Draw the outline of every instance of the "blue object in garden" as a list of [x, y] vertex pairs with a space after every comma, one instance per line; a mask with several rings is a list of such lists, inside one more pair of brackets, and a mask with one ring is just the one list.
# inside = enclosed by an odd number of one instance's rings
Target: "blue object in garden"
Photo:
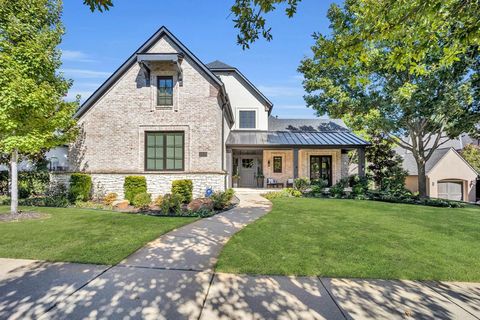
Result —
[[207, 188], [205, 192], [205, 197], [208, 198], [213, 194], [213, 189], [211, 187], [207, 187]]

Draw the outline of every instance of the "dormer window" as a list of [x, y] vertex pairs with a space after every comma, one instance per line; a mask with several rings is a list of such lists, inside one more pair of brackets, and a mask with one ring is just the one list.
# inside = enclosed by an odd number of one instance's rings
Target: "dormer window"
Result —
[[242, 110], [240, 111], [239, 112], [239, 128], [244, 129], [255, 129], [256, 127], [256, 112], [254, 111], [250, 111]]
[[173, 77], [171, 76], [161, 76], [157, 77], [157, 106], [173, 106]]

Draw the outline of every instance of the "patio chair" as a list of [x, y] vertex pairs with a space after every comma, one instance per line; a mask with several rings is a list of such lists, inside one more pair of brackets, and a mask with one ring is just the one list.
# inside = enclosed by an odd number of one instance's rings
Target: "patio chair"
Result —
[[267, 184], [266, 182], [267, 188], [283, 188], [284, 186], [285, 185], [281, 182], [279, 182], [275, 179], [271, 178], [267, 178]]
[[293, 189], [294, 185], [294, 179], [288, 179], [286, 183], [286, 186], [287, 188], [292, 187]]

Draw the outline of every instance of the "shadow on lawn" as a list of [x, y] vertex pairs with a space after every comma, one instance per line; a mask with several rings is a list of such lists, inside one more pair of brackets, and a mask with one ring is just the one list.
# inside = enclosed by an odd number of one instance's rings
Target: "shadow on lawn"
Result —
[[[243, 275], [221, 274], [213, 275], [213, 268], [219, 252], [228, 238], [247, 224], [258, 218], [271, 208], [267, 201], [245, 201], [236, 208], [213, 217], [197, 221], [164, 235], [133, 254], [119, 264], [105, 271], [107, 267], [75, 264], [49, 263], [36, 263], [10, 271], [0, 282], [0, 318], [38, 318], [43, 314], [43, 319], [140, 319], [199, 319], [270, 319], [330, 319], [357, 318], [458, 318], [467, 319], [469, 314], [424, 283], [409, 281], [398, 281], [339, 279], [322, 279], [310, 277], [251, 276]], [[462, 292], [452, 287], [442, 289], [461, 295], [458, 299], [467, 304], [478, 303], [478, 286], [474, 291]]]

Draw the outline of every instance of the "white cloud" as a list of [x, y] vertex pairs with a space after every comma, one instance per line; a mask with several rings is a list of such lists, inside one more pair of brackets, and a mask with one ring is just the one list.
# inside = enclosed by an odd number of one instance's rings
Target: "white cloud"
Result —
[[62, 59], [66, 61], [88, 62], [94, 62], [97, 60], [91, 59], [89, 55], [81, 51], [71, 50], [62, 50]]
[[258, 86], [258, 88], [262, 93], [268, 97], [298, 97], [302, 98], [305, 93], [302, 87], [294, 86], [276, 86], [260, 85], [262, 86]]
[[61, 69], [61, 73], [62, 71], [66, 76], [74, 78], [105, 78], [111, 75], [111, 73], [109, 72], [98, 71], [94, 70], [82, 69]]

